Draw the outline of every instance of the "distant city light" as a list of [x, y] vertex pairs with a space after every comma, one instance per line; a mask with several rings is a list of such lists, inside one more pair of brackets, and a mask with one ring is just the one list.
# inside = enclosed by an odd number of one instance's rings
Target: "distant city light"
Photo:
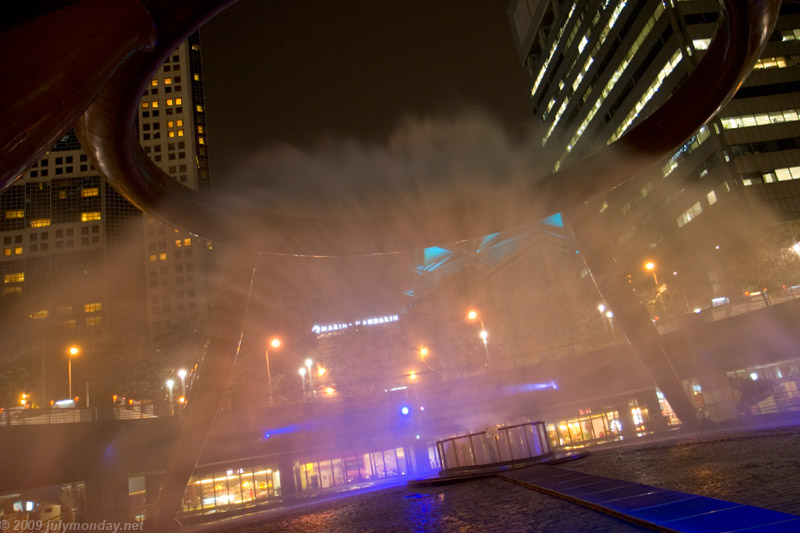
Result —
[[409, 414], [410, 410], [408, 406], [402, 406], [400, 410], [402, 415], [406, 416]]
[[419, 440], [420, 439], [420, 435], [416, 435], [416, 439]]
[[756, 381], [758, 380], [759, 376], [756, 372], [752, 372], [750, 375], [751, 380]]

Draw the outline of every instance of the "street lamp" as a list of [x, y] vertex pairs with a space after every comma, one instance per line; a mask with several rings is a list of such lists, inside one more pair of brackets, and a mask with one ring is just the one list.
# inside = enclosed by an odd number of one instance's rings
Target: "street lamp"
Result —
[[299, 370], [299, 375], [300, 373], [301, 378], [303, 393], [303, 398], [305, 402], [306, 396], [306, 381], [305, 383], [306, 368], [302, 366]]
[[181, 381], [181, 389], [182, 397], [186, 398], [185, 397], [186, 395], [185, 384], [185, 379], [187, 375], [187, 371], [184, 369], [180, 369], [177, 373]]
[[79, 352], [79, 348], [75, 346], [71, 346], [68, 350], [68, 384], [69, 398], [72, 399], [72, 379], [71, 362], [73, 357], [77, 356]]
[[484, 347], [485, 354], [486, 360], [484, 365], [488, 367], [490, 357], [488, 349], [488, 332], [487, 332], [483, 322], [477, 311], [473, 309], [468, 312], [467, 316], [468, 320], [473, 321], [477, 319], [481, 326], [481, 330], [479, 336], [482, 340]]
[[265, 350], [266, 366], [268, 380], [269, 398], [269, 406], [272, 406], [273, 402], [273, 394], [271, 384], [271, 378], [269, 360], [269, 348], [271, 347], [275, 349], [279, 348], [281, 345], [281, 340], [278, 338], [272, 338], [269, 342]]
[[308, 377], [309, 389], [311, 397], [313, 398], [314, 393], [313, 382], [311, 367], [313, 363], [313, 361], [309, 358], [305, 360], [305, 364], [308, 370]]
[[656, 296], [660, 304], [662, 311], [666, 313], [663, 300], [659, 286], [660, 287], [656, 274], [655, 270], [656, 266], [653, 261], [647, 261], [644, 265], [645, 270], [651, 272], [653, 277], [656, 289]]
[[172, 409], [173, 405], [173, 388], [175, 383], [173, 379], [168, 379], [165, 383], [168, 389], [169, 395], [169, 400], [170, 412]]

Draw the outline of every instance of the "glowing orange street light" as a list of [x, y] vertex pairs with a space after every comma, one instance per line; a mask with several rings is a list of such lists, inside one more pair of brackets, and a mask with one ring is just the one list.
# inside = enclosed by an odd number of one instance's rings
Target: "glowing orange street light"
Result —
[[426, 347], [424, 346], [419, 349], [419, 353], [422, 358], [424, 358], [428, 356], [429, 354], [429, 349]]
[[481, 331], [479, 332], [479, 336], [482, 340], [484, 347], [485, 355], [486, 359], [485, 366], [489, 367], [488, 366], [490, 358], [488, 348], [488, 333], [481, 318], [476, 310], [472, 309], [467, 313], [468, 320], [473, 321], [477, 319], [480, 323], [481, 327]]
[[68, 350], [68, 389], [69, 393], [68, 397], [72, 399], [72, 381], [71, 362], [73, 357], [77, 356], [79, 352], [79, 348], [75, 346], [71, 346]]
[[663, 310], [664, 307], [663, 300], [661, 295], [661, 291], [659, 289], [659, 283], [657, 278], [655, 268], [657, 267], [653, 261], [647, 261], [644, 265], [644, 269], [652, 273], [652, 274], [656, 288], [656, 296], [659, 301]]
[[268, 380], [269, 398], [269, 406], [272, 406], [273, 402], [273, 394], [271, 386], [271, 378], [269, 360], [269, 347], [276, 349], [280, 347], [282, 343], [279, 338], [273, 338], [268, 342], [268, 346], [265, 350], [266, 367]]

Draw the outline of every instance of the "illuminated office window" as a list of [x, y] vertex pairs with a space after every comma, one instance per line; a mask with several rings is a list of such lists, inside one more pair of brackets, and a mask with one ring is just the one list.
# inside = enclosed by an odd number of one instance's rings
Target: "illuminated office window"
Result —
[[791, 29], [789, 30], [785, 30], [780, 32], [782, 41], [791, 41], [800, 39], [800, 29]]
[[85, 320], [85, 324], [88, 326], [95, 326], [101, 323], [102, 321], [102, 316], [92, 316], [90, 317], [86, 317]]
[[182, 105], [182, 98], [176, 98], [175, 101], [175, 105]]
[[11, 210], [5, 212], [5, 218], [8, 219], [19, 219], [24, 218], [24, 210]]
[[677, 217], [678, 228], [682, 227], [690, 222], [700, 214], [702, 213], [702, 207], [700, 202], [696, 202], [693, 206]]
[[796, 63], [791, 58], [783, 57], [772, 57], [768, 58], [763, 58], [759, 59], [753, 67], [754, 70], [761, 69], [782, 68], [786, 68], [794, 65]]
[[152, 108], [158, 108], [159, 106], [159, 102], [157, 101], [152, 101], [151, 104]]
[[39, 310], [35, 311], [29, 315], [30, 317], [31, 318], [35, 320], [44, 319], [49, 317], [49, 311], [46, 309], [42, 310]]
[[95, 197], [99, 196], [99, 188], [97, 187], [86, 187], [88, 188], [83, 188], [81, 191], [81, 196], [84, 197]]
[[16, 273], [10, 273], [4, 275], [4, 284], [15, 283], [19, 283], [24, 282], [24, 272], [18, 272]]
[[157, 87], [158, 85], [158, 80], [156, 79], [152, 79], [151, 82], [151, 86], [153, 87]]
[[656, 78], [651, 84], [619, 127], [609, 140], [608, 144], [613, 142], [625, 133], [647, 104], [658, 91], [663, 83], [674, 70], [683, 58], [680, 50], [676, 50], [672, 56], [665, 64], [659, 72]]
[[102, 308], [102, 303], [100, 302], [91, 302], [93, 303], [88, 303], [84, 305], [84, 313], [90, 313], [100, 311]]
[[35, 219], [37, 220], [32, 220], [30, 223], [30, 227], [47, 227], [51, 225], [51, 223], [50, 219]]
[[82, 222], [93, 221], [97, 221], [101, 220], [101, 213], [99, 212], [83, 212], [85, 213], [81, 213], [81, 220]]
[[159, 259], [163, 261], [167, 259], [167, 254], [164, 252], [159, 254]]
[[797, 109], [784, 110], [728, 117], [720, 119], [724, 129], [734, 129], [757, 126], [797, 121], [800, 120]]
[[14, 252], [15, 255], [22, 255], [23, 253], [23, 249], [20, 245], [19, 247], [15, 247]]
[[172, 83], [172, 78], [167, 77], [165, 78], [164, 79], [164, 84], [167, 85], [171, 85]]

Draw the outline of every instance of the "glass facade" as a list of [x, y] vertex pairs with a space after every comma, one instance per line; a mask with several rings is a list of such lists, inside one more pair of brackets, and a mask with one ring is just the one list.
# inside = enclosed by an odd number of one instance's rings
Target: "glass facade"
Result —
[[298, 482], [297, 487], [299, 491], [322, 489], [326, 489], [331, 487], [404, 475], [413, 470], [409, 461], [409, 457], [404, 448], [400, 447], [378, 451], [305, 463], [295, 465], [295, 474]]
[[547, 425], [548, 436], [553, 444], [567, 449], [623, 439], [623, 424], [618, 410], [608, 410], [602, 412], [581, 414], [577, 417], [558, 421]]
[[248, 503], [255, 503], [266, 502], [281, 495], [280, 471], [262, 465], [223, 469], [211, 471], [192, 476], [184, 497], [183, 512], [222, 510]]

